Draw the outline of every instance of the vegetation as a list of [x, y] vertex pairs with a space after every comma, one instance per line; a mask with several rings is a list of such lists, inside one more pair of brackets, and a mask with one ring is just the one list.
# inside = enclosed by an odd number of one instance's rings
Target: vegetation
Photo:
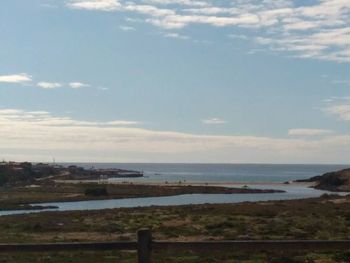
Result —
[[108, 193], [106, 187], [96, 187], [92, 188], [87, 188], [85, 191], [85, 195], [88, 196], [108, 196]]
[[34, 164], [27, 162], [17, 163], [19, 162], [4, 162], [0, 162], [0, 186], [27, 185], [37, 181], [46, 181], [51, 182], [57, 179], [84, 180], [100, 179], [101, 178], [106, 179], [110, 177], [143, 177], [142, 173], [135, 171], [131, 171], [119, 169], [87, 169], [73, 165], [66, 167], [60, 165], [41, 163]]
[[0, 162], [0, 186], [9, 185], [28, 184], [32, 183], [35, 179], [44, 177], [48, 176], [52, 176], [57, 174], [57, 170], [55, 170], [53, 166], [48, 165], [39, 163], [40, 164], [33, 165], [29, 162], [17, 163], [9, 162], [11, 163]]
[[[299, 200], [213, 205], [198, 205], [167, 207], [130, 208], [88, 211], [49, 212], [33, 214], [6, 216], [0, 217], [0, 243], [14, 243], [29, 242], [33, 243], [50, 242], [134, 240], [137, 229], [146, 227], [152, 229], [155, 239], [180, 241], [193, 240], [237, 240], [284, 239], [350, 239], [350, 196], [324, 195], [320, 198]], [[209, 186], [173, 185], [109, 184], [87, 183], [61, 183], [50, 178], [51, 171], [33, 169], [32, 164], [23, 163], [20, 169], [3, 172], [5, 165], [0, 168], [0, 181], [3, 185], [0, 189], [0, 209], [29, 209], [31, 203], [141, 197], [201, 193], [254, 193], [275, 192], [272, 190], [260, 190], [245, 188], [229, 188]], [[248, 263], [259, 262], [305, 262], [309, 263], [350, 262], [350, 253], [333, 251], [324, 253], [305, 252], [255, 253], [242, 253], [238, 251], [204, 251], [200, 253], [182, 251], [154, 251], [153, 262], [244, 262]], [[55, 252], [1, 254], [0, 262], [136, 262], [136, 252], [99, 251], [65, 251]], [[323, 183], [335, 190], [345, 189], [348, 172], [344, 171], [327, 174], [314, 180], [318, 182], [320, 189]]]
[[[350, 239], [350, 197], [325, 196], [320, 198], [301, 200], [215, 205], [201, 205], [170, 207], [125, 208], [95, 211], [52, 212], [0, 217], [0, 243], [15, 242], [36, 242], [100, 241], [129, 240], [136, 239], [135, 233], [140, 228], [147, 227], [151, 229], [156, 239], [163, 240], [218, 240], [223, 239], [246, 240], [273, 239]], [[154, 262], [282, 262], [350, 262], [350, 254], [337, 252], [319, 253], [280, 253], [268, 254], [264, 253], [248, 254], [237, 251], [227, 251], [195, 253], [190, 251], [154, 251]], [[4, 255], [3, 259], [9, 259], [5, 262], [21, 262], [25, 255], [26, 262], [72, 262], [136, 262], [135, 252], [74, 252]]]

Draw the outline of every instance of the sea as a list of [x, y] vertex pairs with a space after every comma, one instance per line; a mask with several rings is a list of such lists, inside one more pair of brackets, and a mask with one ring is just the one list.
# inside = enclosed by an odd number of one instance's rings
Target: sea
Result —
[[[117, 168], [129, 170], [142, 171], [144, 174], [144, 178], [136, 178], [132, 179], [128, 178], [127, 181], [171, 182], [188, 181], [186, 182], [209, 183], [218, 182], [223, 183], [227, 182], [244, 183], [280, 183], [293, 180], [304, 179], [329, 172], [347, 168], [350, 168], [350, 165], [306, 164], [201, 164], [179, 163], [175, 164], [159, 163], [75, 163], [75, 165], [81, 166], [87, 168], [95, 167], [96, 168]], [[115, 179], [118, 180], [126, 180], [124, 179]]]

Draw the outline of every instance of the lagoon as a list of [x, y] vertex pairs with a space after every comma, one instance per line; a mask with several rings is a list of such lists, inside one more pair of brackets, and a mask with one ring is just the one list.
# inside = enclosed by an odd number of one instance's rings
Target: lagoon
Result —
[[[48, 211], [62, 211], [85, 210], [95, 210], [119, 208], [147, 207], [150, 206], [172, 206], [198, 204], [220, 204], [229, 203], [252, 202], [262, 201], [283, 200], [298, 199], [318, 197], [325, 193], [331, 193], [329, 192], [310, 188], [306, 185], [290, 185], [262, 184], [252, 184], [247, 186], [251, 188], [268, 189], [279, 189], [287, 192], [281, 193], [244, 194], [189, 194], [173, 196], [134, 198], [101, 200], [63, 202], [58, 202], [34, 204], [32, 205], [51, 206], [59, 207], [57, 209], [27, 210], [0, 211], [0, 216], [30, 213], [40, 213]], [[348, 194], [346, 193], [336, 193], [339, 194]]]

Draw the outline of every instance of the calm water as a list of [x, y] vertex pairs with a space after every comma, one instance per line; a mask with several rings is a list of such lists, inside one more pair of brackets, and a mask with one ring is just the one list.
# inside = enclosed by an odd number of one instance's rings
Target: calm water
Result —
[[[300, 179], [322, 174], [326, 172], [333, 171], [349, 167], [345, 165], [278, 165], [216, 164], [78, 164], [85, 167], [112, 168], [134, 169], [135, 170], [144, 171], [146, 178], [128, 179], [121, 179], [124, 181], [137, 181], [162, 182], [166, 181], [171, 182], [185, 181], [190, 182], [243, 182], [252, 188], [278, 189], [285, 190], [285, 193], [260, 194], [197, 194], [162, 197], [138, 198], [107, 200], [68, 202], [46, 203], [40, 205], [49, 205], [58, 206], [59, 208], [52, 211], [90, 210], [129, 207], [180, 205], [214, 203], [235, 203], [240, 202], [297, 199], [313, 197], [317, 197], [327, 192], [313, 189], [300, 185], [284, 185], [268, 184], [269, 182], [274, 183]], [[0, 216], [5, 215], [18, 214], [44, 211], [28, 211], [0, 211]], [[258, 183], [266, 183], [263, 185]]]
[[[299, 199], [304, 198], [317, 197], [328, 191], [321, 191], [301, 186], [267, 185], [262, 186], [260, 185], [249, 185], [249, 187], [256, 188], [260, 188], [281, 189], [286, 191], [285, 193], [253, 194], [193, 194], [173, 196], [163, 197], [134, 198], [106, 200], [70, 202], [65, 202], [45, 203], [39, 205], [51, 205], [59, 207], [58, 209], [52, 209], [49, 211], [61, 211], [84, 210], [91, 210], [134, 207], [159, 206], [179, 205], [200, 204], [210, 204], [248, 202], [261, 201], [278, 200]], [[0, 211], [0, 216], [36, 212], [44, 212], [45, 210], [29, 210], [25, 211]]]
[[265, 164], [124, 164], [77, 164], [88, 168], [93, 166], [99, 168], [118, 168], [135, 170], [139, 171], [143, 171], [146, 178], [126, 179], [129, 181], [158, 181], [162, 182], [166, 181], [171, 182], [185, 181], [196, 182], [247, 182], [251, 183], [282, 182], [299, 179], [307, 178], [327, 172], [338, 170], [350, 167], [350, 165], [287, 165]]

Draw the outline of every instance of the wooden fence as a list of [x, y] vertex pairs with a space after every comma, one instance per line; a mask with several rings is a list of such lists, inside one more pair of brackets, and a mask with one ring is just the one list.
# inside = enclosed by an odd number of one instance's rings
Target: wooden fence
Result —
[[204, 250], [217, 250], [227, 249], [241, 251], [277, 251], [304, 250], [318, 251], [323, 250], [350, 250], [350, 240], [328, 241], [330, 240], [278, 240], [256, 241], [210, 241], [188, 242], [178, 242], [158, 241], [152, 240], [151, 230], [143, 229], [138, 231], [137, 235], [138, 239], [137, 241], [104, 242], [96, 243], [55, 243], [33, 244], [0, 244], [0, 253], [7, 252], [31, 252], [54, 251], [77, 250], [138, 250], [138, 263], [151, 263], [151, 250], [178, 249], [193, 250], [197, 251]]

